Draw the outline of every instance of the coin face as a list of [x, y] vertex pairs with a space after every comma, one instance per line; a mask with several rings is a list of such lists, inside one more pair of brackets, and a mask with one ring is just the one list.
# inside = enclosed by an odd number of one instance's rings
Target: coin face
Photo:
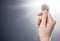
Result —
[[49, 11], [49, 8], [47, 4], [43, 4], [41, 7], [42, 12], [43, 11], [45, 10]]

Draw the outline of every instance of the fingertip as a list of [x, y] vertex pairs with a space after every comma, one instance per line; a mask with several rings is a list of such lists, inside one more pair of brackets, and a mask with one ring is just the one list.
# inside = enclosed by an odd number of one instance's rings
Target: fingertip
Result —
[[36, 15], [38, 16], [42, 16], [42, 12], [40, 12]]
[[43, 13], [45, 15], [49, 14], [48, 13], [47, 10], [44, 10]]

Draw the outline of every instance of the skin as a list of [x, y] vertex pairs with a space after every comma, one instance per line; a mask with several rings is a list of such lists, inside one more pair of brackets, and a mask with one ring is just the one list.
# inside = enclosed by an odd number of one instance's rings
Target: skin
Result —
[[43, 12], [38, 13], [37, 17], [38, 15], [37, 23], [36, 23], [39, 33], [40, 41], [51, 41], [50, 38], [51, 40], [51, 35], [53, 31], [54, 27], [56, 23], [56, 22], [51, 15], [49, 11], [48, 13], [45, 9]]

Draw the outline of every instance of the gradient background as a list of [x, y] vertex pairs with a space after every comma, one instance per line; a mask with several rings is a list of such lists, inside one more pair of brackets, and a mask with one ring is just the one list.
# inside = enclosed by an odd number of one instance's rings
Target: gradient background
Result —
[[[32, 2], [33, 4], [34, 0], [1, 0], [1, 13], [0, 14], [1, 14], [1, 27], [0, 28], [1, 28], [1, 33], [0, 32], [1, 36], [0, 36], [0, 39], [1, 41], [39, 41], [39, 37], [38, 37], [38, 30], [36, 26], [36, 18], [37, 18], [36, 15], [40, 11], [40, 7], [34, 7], [35, 5], [34, 6], [31, 4], [29, 6], [28, 5], [26, 6], [24, 4], [27, 4]], [[56, 24], [53, 34], [52, 34], [52, 41], [60, 41], [60, 8], [59, 8], [60, 6], [58, 4], [60, 4], [60, 1], [57, 0], [57, 1], [55, 0], [57, 2], [55, 6], [56, 6], [55, 9], [53, 8], [52, 13], [54, 13], [54, 14], [52, 14], [55, 18], [57, 20], [57, 24]], [[53, 1], [53, 2], [55, 2]], [[31, 6], [30, 6], [31, 5]], [[56, 5], [57, 5], [57, 6]], [[54, 12], [53, 12], [54, 11]]]

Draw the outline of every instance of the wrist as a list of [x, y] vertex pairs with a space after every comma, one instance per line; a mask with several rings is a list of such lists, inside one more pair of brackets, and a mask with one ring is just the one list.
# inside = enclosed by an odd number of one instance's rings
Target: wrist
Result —
[[52, 39], [50, 37], [46, 37], [44, 38], [40, 38], [40, 41], [50, 41]]

